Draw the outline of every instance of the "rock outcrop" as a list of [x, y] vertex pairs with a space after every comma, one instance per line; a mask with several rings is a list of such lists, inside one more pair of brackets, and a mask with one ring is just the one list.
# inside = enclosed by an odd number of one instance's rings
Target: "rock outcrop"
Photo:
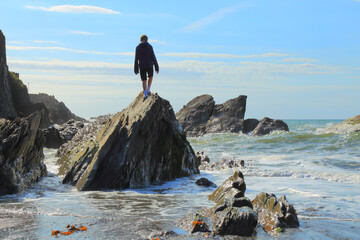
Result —
[[260, 224], [266, 232], [272, 235], [276, 235], [289, 227], [298, 227], [299, 223], [295, 208], [287, 201], [285, 196], [281, 196], [278, 200], [274, 194], [261, 193], [257, 195], [253, 201], [245, 196], [246, 186], [243, 175], [240, 171], [236, 171], [233, 176], [230, 177], [209, 196], [209, 200], [213, 201], [216, 205], [211, 208], [205, 208], [195, 213], [191, 213], [180, 219], [178, 226], [195, 235], [195, 237], [200, 236], [199, 232], [203, 234], [205, 233], [210, 236], [221, 235], [255, 236], [257, 224]]
[[284, 122], [281, 120], [276, 120], [266, 117], [261, 120], [253, 131], [252, 130], [251, 136], [261, 136], [269, 134], [274, 131], [289, 131], [288, 125]]
[[42, 131], [39, 129], [42, 118], [42, 113], [37, 112], [26, 118], [17, 118], [12, 121], [4, 119], [0, 119], [0, 183], [0, 195], [17, 193], [29, 187], [39, 180], [43, 176], [47, 175], [46, 165], [43, 162], [43, 147], [44, 139]]
[[148, 99], [144, 100], [141, 92], [137, 97], [126, 109], [112, 117], [98, 133], [90, 141], [82, 143], [62, 155], [58, 162], [65, 175], [62, 183], [68, 183], [76, 186], [78, 190], [119, 189], [143, 187], [150, 184], [161, 183], [168, 180], [199, 173], [198, 167], [199, 163], [196, 159], [195, 154], [186, 138], [186, 134], [181, 131], [181, 127], [176, 118], [170, 103], [156, 94], [152, 94]]
[[289, 204], [285, 196], [281, 196], [278, 200], [274, 194], [263, 193], [265, 192], [258, 194], [252, 202], [255, 210], [258, 214], [259, 222], [267, 232], [274, 235], [282, 231], [286, 228], [298, 227], [299, 223], [296, 211], [293, 205]]
[[5, 37], [0, 29], [0, 118], [13, 119], [17, 117], [18, 115], [15, 108], [12, 95], [10, 86], [8, 78], [8, 69], [6, 55], [6, 48]]
[[212, 235], [229, 235], [248, 236], [252, 236], [256, 233], [257, 219], [257, 214], [253, 209], [250, 199], [244, 197], [246, 189], [246, 186], [242, 172], [236, 171], [233, 176], [230, 177], [209, 196], [209, 200], [213, 201], [217, 204], [211, 208], [205, 208], [196, 213], [190, 214], [186, 216], [179, 221], [179, 226], [192, 233], [201, 232], [211, 232]]
[[67, 122], [59, 126], [53, 126], [44, 130], [45, 142], [45, 147], [50, 148], [58, 148], [63, 144], [68, 142], [75, 136], [78, 131], [84, 127], [84, 122], [80, 121], [76, 121], [72, 119]]
[[[20, 80], [18, 73], [8, 71], [6, 55], [6, 50], [5, 37], [0, 29], [0, 118], [10, 119], [12, 120], [18, 117], [26, 117], [35, 112], [39, 111], [43, 111], [43, 115], [41, 123], [41, 128], [46, 128], [51, 124], [62, 124], [71, 119], [82, 121], [86, 121], [83, 119], [78, 117], [70, 112], [63, 102], [59, 103], [53, 96], [49, 96], [45, 94], [35, 95], [33, 97], [33, 103], [30, 99], [26, 85]], [[47, 108], [47, 104], [52, 107]]]
[[215, 105], [215, 103], [212, 96], [208, 95], [202, 95], [193, 99], [178, 112], [176, 116], [181, 125], [188, 136], [200, 136], [209, 133], [220, 133], [231, 132], [238, 133], [243, 131], [243, 120], [246, 108], [246, 96], [241, 95], [222, 104]]
[[215, 102], [212, 96], [206, 94], [197, 97], [192, 100], [183, 107], [180, 111], [176, 113], [176, 117], [181, 125], [183, 129], [187, 134], [189, 136], [200, 136], [206, 133], [206, 125], [210, 118], [213, 112], [215, 106]]
[[86, 122], [86, 120], [82, 118], [77, 116], [71, 112], [63, 102], [59, 102], [54, 96], [51, 96], [45, 93], [41, 93], [37, 94], [29, 94], [30, 100], [32, 103], [39, 104], [44, 104], [48, 110], [49, 112], [49, 118], [52, 124], [56, 124], [61, 125], [67, 122], [72, 119], [76, 121], [85, 122]]
[[256, 119], [244, 119], [246, 108], [246, 104], [247, 96], [241, 95], [236, 98], [229, 100], [222, 104], [215, 104], [213, 97], [210, 95], [202, 95], [195, 98], [183, 107], [180, 111], [175, 114], [182, 127], [189, 137], [197, 137], [211, 133], [243, 133], [248, 134], [252, 132], [251, 136], [257, 136], [264, 135], [276, 130], [281, 131], [289, 131], [287, 124], [280, 120], [275, 120], [268, 118], [263, 118], [260, 122]]
[[360, 115], [356, 115], [358, 116], [351, 117], [340, 123], [333, 125], [322, 130], [320, 131], [327, 133], [341, 134], [345, 134], [355, 132], [359, 132], [360, 130]]

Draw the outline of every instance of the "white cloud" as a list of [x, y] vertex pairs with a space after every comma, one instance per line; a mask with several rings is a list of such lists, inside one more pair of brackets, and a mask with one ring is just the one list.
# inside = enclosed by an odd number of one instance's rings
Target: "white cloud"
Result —
[[[232, 79], [240, 77], [248, 78], [255, 75], [261, 79], [266, 79], [272, 76], [316, 75], [324, 75], [333, 74], [339, 72], [340, 68], [331, 66], [306, 63], [289, 64], [262, 62], [245, 61], [236, 63], [213, 62], [190, 60], [184, 61], [163, 61], [160, 65], [161, 73], [173, 74], [177, 75], [178, 72], [186, 73], [191, 73], [192, 77], [201, 75], [207, 77], [219, 79]], [[124, 63], [104, 62], [78, 61], [50, 60], [37, 61], [27, 60], [9, 60], [8, 64], [10, 68], [22, 73], [31, 72], [52, 72], [60, 75], [67, 74], [75, 74], [116, 75], [133, 76], [133, 63], [123, 64]]]
[[26, 8], [31, 9], [41, 10], [51, 12], [73, 13], [92, 13], [111, 14], [119, 14], [121, 13], [110, 9], [103, 8], [94, 6], [82, 5], [77, 6], [73, 5], [59, 5], [46, 8], [48, 7], [30, 6], [25, 6]]
[[[285, 57], [290, 55], [283, 53], [269, 53], [254, 55], [239, 55], [222, 53], [218, 54], [208, 53], [204, 53], [191, 52], [187, 53], [161, 53], [156, 55], [163, 56], [171, 57], [190, 58], [222, 58], [226, 59], [247, 58], [270, 58]], [[94, 54], [101, 55], [117, 55], [130, 56], [134, 56], [134, 52], [105, 52], [95, 51], [83, 50], [73, 49], [61, 47], [50, 47], [28, 46], [7, 46], [7, 50], [12, 50], [24, 51], [33, 50], [47, 50], [66, 51], [78, 53]]]
[[159, 54], [157, 55], [172, 57], [191, 58], [228, 58], [226, 59], [233, 58], [265, 58], [284, 57], [289, 56], [288, 54], [278, 53], [268, 53], [256, 55], [245, 55], [225, 54], [220, 54], [202, 53], [191, 52], [189, 53], [167, 53]]
[[182, 31], [186, 32], [190, 32], [198, 30], [214, 22], [219, 20], [228, 15], [238, 11], [239, 9], [244, 7], [248, 5], [245, 5], [247, 4], [241, 3], [234, 6], [224, 8], [220, 9], [214, 13], [203, 18], [190, 24], [182, 29]]
[[94, 33], [83, 31], [70, 31], [71, 34], [86, 35], [86, 36], [97, 35], [101, 35], [98, 33]]
[[168, 43], [166, 42], [153, 39], [149, 39], [149, 42], [152, 43], [163, 45], [166, 45]]
[[106, 52], [94, 51], [82, 50], [72, 49], [60, 47], [46, 47], [28, 46], [6, 46], [7, 50], [18, 50], [22, 51], [33, 50], [47, 50], [66, 51], [78, 53], [96, 54], [99, 55], [117, 55], [130, 56], [134, 56], [134, 53], [132, 52]]
[[319, 61], [317, 59], [307, 58], [287, 58], [279, 60], [281, 62], [287, 62], [291, 63], [298, 62], [315, 62]]
[[32, 42], [36, 43], [40, 43], [40, 44], [44, 43], [57, 44], [61, 42], [56, 41], [51, 41], [39, 40], [35, 40]]

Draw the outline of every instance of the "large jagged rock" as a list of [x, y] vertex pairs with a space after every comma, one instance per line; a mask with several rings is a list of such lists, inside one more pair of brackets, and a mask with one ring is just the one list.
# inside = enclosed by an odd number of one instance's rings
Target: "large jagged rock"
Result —
[[285, 196], [281, 196], [278, 200], [274, 194], [270, 194], [262, 192], [256, 196], [252, 203], [255, 210], [258, 214], [259, 222], [268, 233], [275, 235], [280, 231], [284, 231], [284, 228], [293, 227], [298, 227], [299, 223], [296, 211], [293, 205], [289, 204]]
[[193, 137], [200, 136], [209, 133], [225, 133], [229, 132], [238, 133], [243, 131], [243, 124], [246, 107], [246, 96], [241, 95], [236, 98], [228, 100], [224, 103], [215, 105], [212, 95], [202, 95], [193, 99], [180, 110], [176, 115], [177, 118], [188, 136]]
[[0, 118], [13, 119], [17, 117], [18, 115], [15, 108], [12, 95], [10, 86], [8, 78], [9, 72], [8, 74], [8, 69], [6, 55], [6, 48], [5, 37], [0, 29]]
[[333, 125], [322, 130], [320, 131], [327, 133], [341, 134], [345, 134], [355, 132], [359, 132], [360, 130], [360, 115], [356, 115], [358, 116], [351, 117], [340, 123]]
[[125, 109], [109, 120], [92, 141], [80, 144], [59, 158], [60, 168], [66, 173], [63, 182], [75, 185], [78, 190], [116, 189], [135, 188], [143, 187], [149, 184], [159, 183], [192, 174], [199, 173], [198, 167], [199, 163], [196, 159], [194, 152], [181, 129], [169, 102], [154, 94], [144, 101], [141, 92], [134, 101]]
[[236, 171], [233, 176], [230, 177], [209, 196], [209, 200], [215, 201], [216, 205], [211, 208], [205, 208], [195, 213], [188, 214], [179, 221], [179, 227], [180, 227], [191, 233], [202, 232], [210, 232], [214, 235], [226, 235], [249, 236], [253, 236], [255, 233], [258, 219], [257, 214], [253, 209], [250, 199], [244, 197], [246, 187], [243, 175], [240, 171]]
[[236, 98], [231, 99], [222, 104], [215, 105], [213, 112], [209, 120], [206, 125], [206, 133], [227, 133], [229, 132], [234, 133], [239, 133], [243, 132], [244, 118], [245, 113], [246, 109], [246, 102], [247, 96], [241, 95]]
[[39, 180], [43, 176], [47, 175], [46, 167], [43, 161], [43, 147], [44, 139], [42, 131], [39, 129], [42, 118], [42, 113], [37, 112], [26, 118], [17, 118], [13, 121], [2, 119], [0, 119], [0, 183], [0, 195], [17, 193], [29, 187]]
[[61, 125], [67, 122], [72, 119], [76, 121], [85, 122], [86, 122], [86, 120], [82, 118], [77, 116], [71, 112], [63, 102], [59, 102], [54, 96], [51, 96], [45, 93], [40, 93], [38, 94], [29, 94], [30, 100], [32, 103], [39, 104], [44, 104], [49, 111], [49, 117], [52, 124], [56, 124]]
[[257, 126], [253, 131], [251, 134], [251, 136], [261, 136], [269, 134], [274, 131], [289, 131], [288, 125], [284, 122], [281, 120], [276, 120], [266, 117], [262, 119]]
[[183, 129], [187, 134], [189, 136], [200, 136], [206, 133], [206, 125], [210, 118], [213, 112], [215, 106], [215, 102], [212, 96], [207, 94], [196, 97], [192, 100], [183, 107], [180, 111], [176, 113], [176, 117], [181, 125]]

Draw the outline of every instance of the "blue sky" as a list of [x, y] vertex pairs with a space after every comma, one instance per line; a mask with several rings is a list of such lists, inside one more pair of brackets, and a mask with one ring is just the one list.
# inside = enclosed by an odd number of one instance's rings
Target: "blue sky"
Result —
[[242, 94], [248, 96], [246, 118], [261, 118], [265, 116], [281, 119], [342, 119], [360, 114], [360, 0], [308, 0], [202, 1], [151, 1], [79, 0], [73, 1], [13, 0], [2, 2], [0, 12], [0, 28], [6, 36], [8, 66], [11, 71], [19, 72], [21, 78], [29, 87], [31, 93], [45, 92], [64, 102], [76, 114], [85, 117], [117, 112], [128, 106], [142, 89], [139, 75], [133, 74], [134, 51], [142, 34], [147, 34], [154, 48], [160, 67], [160, 73], [154, 77], [152, 91], [169, 100], [176, 112], [195, 96], [207, 93], [212, 95], [218, 104]]

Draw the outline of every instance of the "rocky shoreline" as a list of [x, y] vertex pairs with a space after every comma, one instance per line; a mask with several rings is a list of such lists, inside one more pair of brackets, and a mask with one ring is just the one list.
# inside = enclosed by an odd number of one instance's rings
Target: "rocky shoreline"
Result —
[[212, 96], [207, 94], [205, 94], [194, 98], [175, 114], [182, 127], [189, 137], [198, 137], [205, 134], [216, 133], [239, 133], [248, 134], [252, 136], [260, 136], [268, 134], [274, 131], [289, 131], [287, 124], [281, 120], [276, 120], [266, 117], [261, 120], [253, 119], [244, 119], [246, 108], [246, 104], [247, 96], [241, 95], [236, 98], [229, 100], [222, 104], [216, 104]]

